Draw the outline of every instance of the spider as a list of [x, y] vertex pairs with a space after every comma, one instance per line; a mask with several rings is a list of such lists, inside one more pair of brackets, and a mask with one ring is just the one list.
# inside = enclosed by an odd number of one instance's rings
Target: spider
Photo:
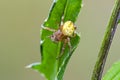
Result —
[[62, 26], [61, 24], [58, 30], [57, 30], [46, 27], [43, 27], [42, 25], [42, 29], [50, 31], [54, 32], [53, 33], [50, 37], [52, 41], [57, 42], [61, 41], [65, 44], [63, 44], [61, 52], [57, 58], [57, 59], [61, 57], [63, 54], [67, 43], [70, 49], [70, 53], [71, 52], [71, 48], [72, 48], [70, 41], [71, 36], [72, 37], [75, 37], [76, 33], [75, 32], [76, 28], [73, 23], [72, 21], [66, 21]]

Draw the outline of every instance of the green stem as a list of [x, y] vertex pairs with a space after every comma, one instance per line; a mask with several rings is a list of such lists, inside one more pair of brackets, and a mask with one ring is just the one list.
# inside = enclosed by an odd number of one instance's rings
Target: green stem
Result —
[[102, 42], [102, 43], [99, 53], [96, 63], [94, 67], [94, 68], [91, 80], [101, 80], [102, 74], [106, 60], [110, 47], [115, 33], [117, 27], [120, 14], [120, 0], [116, 0], [116, 2], [114, 6], [114, 9], [113, 9], [111, 17], [108, 25], [106, 31], [104, 38]]

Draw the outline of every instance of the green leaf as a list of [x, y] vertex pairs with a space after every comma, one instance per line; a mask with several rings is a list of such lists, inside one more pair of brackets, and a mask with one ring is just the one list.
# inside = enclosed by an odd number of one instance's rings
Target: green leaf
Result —
[[118, 23], [120, 23], [120, 19], [119, 18]]
[[118, 19], [118, 23], [120, 23], [120, 10], [119, 12]]
[[117, 62], [114, 64], [112, 66], [105, 75], [102, 79], [103, 80], [120, 80], [120, 61], [118, 62]]
[[120, 24], [120, 18], [118, 21], [118, 24]]
[[[31, 67], [36, 70], [37, 70], [43, 74], [47, 79], [48, 80], [61, 80], [63, 79], [63, 75], [67, 64], [72, 54], [76, 48], [80, 40], [80, 36], [78, 34], [74, 37], [70, 39], [70, 42], [72, 47], [72, 51], [70, 54], [70, 50], [68, 46], [68, 44], [65, 48], [64, 53], [61, 58], [57, 59], [55, 58], [61, 53], [61, 49], [64, 43], [62, 42], [60, 42], [56, 43], [51, 40], [48, 36], [52, 35], [52, 32], [51, 32], [47, 30], [42, 29], [41, 33], [40, 31], [41, 37], [40, 49], [41, 51], [41, 63], [37, 63], [29, 65], [29, 67]], [[70, 20], [70, 21], [75, 22], [79, 13], [79, 12], [81, 8], [81, 1], [83, 0], [55, 0], [55, 2], [54, 2], [50, 12], [48, 18], [44, 23], [43, 26], [48, 27], [54, 29], [56, 29], [57, 30], [61, 24], [62, 18], [63, 16], [63, 22]]]
[[118, 23], [120, 23], [120, 10], [119, 12], [118, 19]]
[[69, 20], [73, 22], [75, 22], [79, 13], [80, 10], [82, 6], [82, 0], [67, 0], [67, 2], [64, 15], [64, 21], [68, 21]]

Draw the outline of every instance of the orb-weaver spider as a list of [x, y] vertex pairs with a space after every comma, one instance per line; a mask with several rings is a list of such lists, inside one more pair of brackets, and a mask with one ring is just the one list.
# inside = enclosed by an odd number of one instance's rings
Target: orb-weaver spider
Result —
[[61, 24], [58, 30], [57, 30], [46, 27], [44, 27], [42, 26], [43, 29], [50, 31], [54, 32], [53, 33], [50, 37], [52, 41], [56, 42], [63, 41], [63, 44], [64, 42], [60, 55], [56, 58], [60, 58], [63, 54], [65, 49], [65, 47], [67, 43], [70, 49], [70, 53], [71, 52], [71, 48], [72, 48], [70, 41], [71, 36], [72, 37], [75, 37], [76, 33], [75, 32], [76, 28], [73, 23], [72, 21], [66, 21], [62, 26]]

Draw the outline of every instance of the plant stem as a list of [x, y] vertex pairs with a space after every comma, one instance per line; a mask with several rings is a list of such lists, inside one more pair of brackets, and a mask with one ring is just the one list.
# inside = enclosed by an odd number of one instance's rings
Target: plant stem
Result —
[[110, 18], [109, 24], [108, 24], [104, 38], [102, 42], [102, 43], [99, 53], [96, 63], [94, 67], [94, 68], [91, 80], [101, 80], [102, 75], [104, 67], [108, 53], [113, 39], [115, 32], [117, 27], [120, 14], [120, 0], [116, 0], [116, 2], [114, 6], [114, 8], [112, 12], [112, 14]]

